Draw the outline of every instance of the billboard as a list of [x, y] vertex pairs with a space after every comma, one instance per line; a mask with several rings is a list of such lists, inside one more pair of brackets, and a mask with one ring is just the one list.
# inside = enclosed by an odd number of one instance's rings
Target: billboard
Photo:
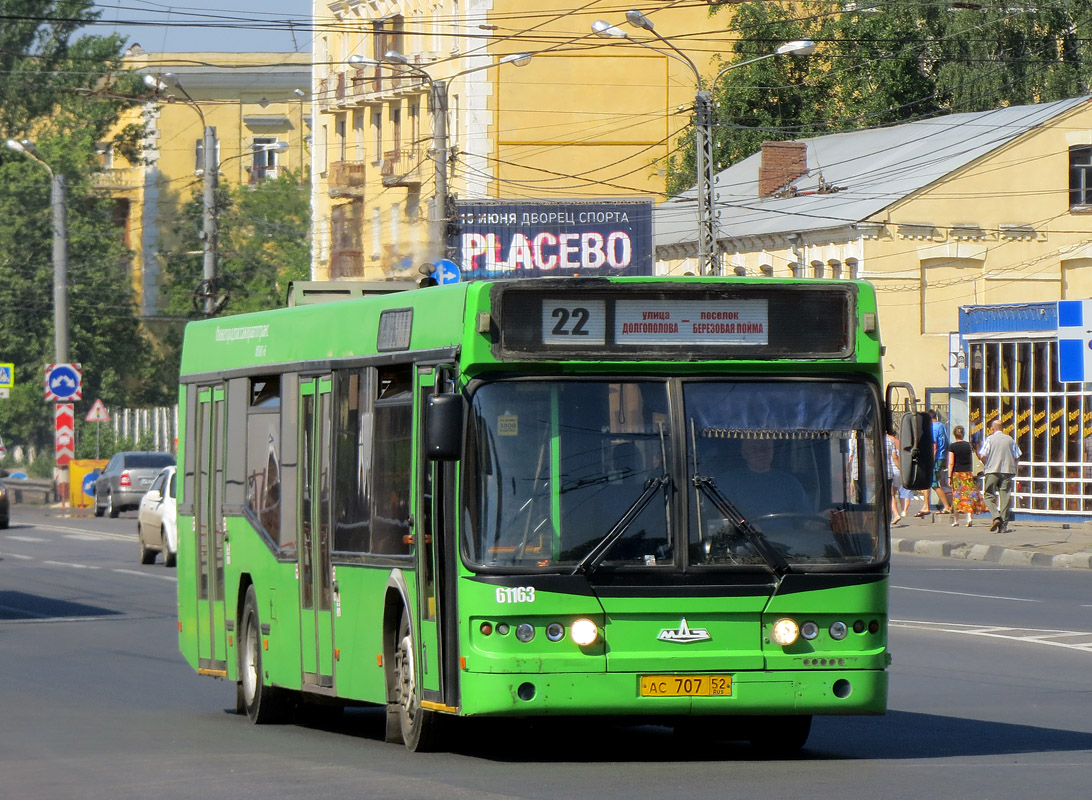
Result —
[[652, 200], [527, 201], [479, 200], [455, 202], [456, 221], [450, 232], [448, 246], [464, 280], [511, 277], [653, 275]]

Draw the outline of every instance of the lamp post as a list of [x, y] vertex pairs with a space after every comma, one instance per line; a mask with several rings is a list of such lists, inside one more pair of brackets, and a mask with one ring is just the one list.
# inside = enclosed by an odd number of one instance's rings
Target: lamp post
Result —
[[[531, 61], [532, 54], [520, 53], [504, 56], [495, 63], [481, 66], [459, 72], [445, 79], [434, 78], [423, 68], [413, 63], [403, 54], [395, 50], [388, 50], [383, 55], [383, 63], [399, 66], [421, 76], [429, 84], [429, 108], [433, 120], [432, 145], [429, 153], [434, 163], [435, 195], [429, 218], [430, 258], [434, 264], [448, 256], [446, 229], [451, 213], [447, 179], [449, 151], [447, 125], [448, 103], [448, 88], [451, 80], [475, 72], [509, 63], [522, 67]], [[369, 65], [379, 65], [377, 61], [354, 55], [349, 57], [348, 62], [354, 66]]]
[[181, 92], [187, 104], [197, 112], [203, 129], [203, 273], [204, 314], [211, 317], [215, 311], [215, 301], [213, 289], [216, 273], [218, 230], [217, 225], [218, 219], [215, 205], [218, 173], [216, 146], [216, 128], [208, 125], [201, 107], [188, 93], [177, 76], [172, 73], [164, 73], [158, 77], [151, 75], [144, 75], [145, 84], [159, 93], [173, 87]]
[[[687, 65], [694, 75], [697, 87], [694, 105], [694, 112], [698, 221], [698, 257], [700, 274], [711, 275], [721, 274], [715, 213], [715, 199], [713, 190], [715, 167], [712, 132], [713, 108], [711, 92], [704, 88], [702, 76], [694, 61], [670, 41], [656, 31], [651, 20], [638, 9], [625, 12], [628, 24], [650, 33], [674, 52], [666, 54]], [[773, 52], [728, 65], [719, 71], [709, 86], [715, 86], [722, 76], [729, 71], [780, 55], [810, 55], [815, 49], [815, 43], [807, 39], [793, 41], [782, 45]], [[630, 38], [623, 30], [599, 19], [592, 26], [593, 32], [605, 38]], [[630, 40], [661, 53], [659, 49], [638, 40]]]
[[23, 154], [40, 165], [48, 172], [51, 182], [51, 204], [53, 228], [52, 254], [54, 275], [53, 280], [55, 351], [55, 364], [67, 364], [69, 347], [68, 324], [67, 247], [66, 179], [64, 175], [54, 171], [38, 154], [34, 143], [27, 139], [21, 140], [7, 139], [7, 147]]

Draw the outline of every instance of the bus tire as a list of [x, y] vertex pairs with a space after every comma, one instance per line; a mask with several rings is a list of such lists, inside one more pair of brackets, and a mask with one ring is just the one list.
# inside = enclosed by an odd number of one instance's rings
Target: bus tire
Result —
[[285, 715], [287, 700], [284, 691], [264, 684], [263, 676], [261, 627], [255, 590], [252, 584], [247, 589], [243, 609], [242, 639], [238, 651], [238, 672], [240, 680], [242, 706], [251, 722], [255, 724], [267, 724], [281, 721]]
[[748, 737], [752, 746], [764, 757], [781, 758], [795, 756], [805, 745], [810, 733], [812, 722], [812, 715], [799, 715], [795, 716], [777, 716], [758, 719]]
[[388, 705], [388, 738], [390, 733], [392, 711], [397, 710], [398, 725], [403, 743], [410, 751], [423, 752], [434, 749], [437, 742], [437, 721], [435, 713], [420, 706], [416, 681], [415, 647], [408, 613], [403, 611], [395, 645], [393, 677], [394, 685], [388, 695], [394, 699], [393, 707]]

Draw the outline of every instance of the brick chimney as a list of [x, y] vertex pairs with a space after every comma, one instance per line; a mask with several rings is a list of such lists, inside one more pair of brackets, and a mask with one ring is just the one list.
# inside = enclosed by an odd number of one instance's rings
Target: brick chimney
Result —
[[762, 143], [761, 156], [758, 179], [758, 197], [769, 197], [780, 189], [808, 172], [807, 161], [807, 146], [804, 142], [788, 141], [767, 141]]

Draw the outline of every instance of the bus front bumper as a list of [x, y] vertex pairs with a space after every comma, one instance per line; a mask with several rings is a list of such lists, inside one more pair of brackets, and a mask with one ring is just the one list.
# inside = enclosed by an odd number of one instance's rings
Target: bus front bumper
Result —
[[[888, 678], [884, 670], [802, 670], [779, 672], [732, 672], [730, 694], [715, 696], [641, 696], [641, 676], [632, 673], [562, 674], [531, 674], [461, 673], [461, 714], [468, 716], [608, 715], [616, 716], [739, 715], [872, 715], [886, 713]], [[687, 675], [662, 676], [671, 679]]]

